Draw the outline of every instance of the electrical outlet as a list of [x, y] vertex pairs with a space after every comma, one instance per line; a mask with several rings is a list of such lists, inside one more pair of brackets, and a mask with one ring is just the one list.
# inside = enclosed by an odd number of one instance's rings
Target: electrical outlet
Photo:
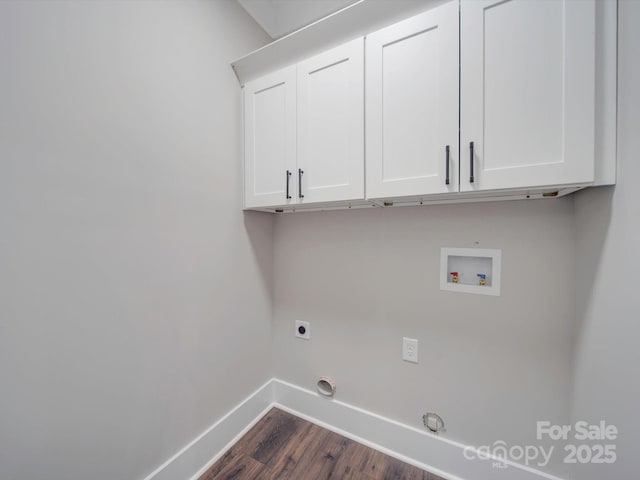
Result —
[[311, 332], [310, 327], [310, 323], [305, 321], [295, 320], [295, 337], [307, 340], [310, 340], [310, 334]]
[[418, 340], [405, 337], [403, 339], [403, 353], [402, 357], [404, 361], [415, 363], [418, 363]]

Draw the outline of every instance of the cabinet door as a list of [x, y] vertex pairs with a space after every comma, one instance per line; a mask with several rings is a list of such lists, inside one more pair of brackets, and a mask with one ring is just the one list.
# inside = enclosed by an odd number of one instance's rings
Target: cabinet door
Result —
[[486, 190], [586, 183], [594, 181], [594, 112], [595, 0], [461, 0], [461, 191]]
[[[296, 134], [296, 67], [292, 66], [247, 83], [244, 88], [245, 158], [245, 208], [286, 205], [295, 202]], [[288, 189], [291, 198], [286, 198]]]
[[452, 2], [366, 36], [366, 75], [367, 93], [366, 102], [367, 198], [374, 198], [454, 192], [458, 190], [459, 66], [459, 8], [457, 2]]
[[296, 172], [300, 181], [296, 194], [300, 203], [323, 202], [358, 199], [364, 198], [364, 90], [363, 39], [361, 38], [301, 62], [298, 67], [298, 168]]

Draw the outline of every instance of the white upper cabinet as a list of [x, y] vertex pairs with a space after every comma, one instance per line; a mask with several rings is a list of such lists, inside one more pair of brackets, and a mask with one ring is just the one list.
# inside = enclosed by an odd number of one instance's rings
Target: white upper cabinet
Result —
[[[273, 211], [452, 202], [481, 200], [559, 196], [590, 185], [615, 182], [615, 102], [616, 4], [612, 1], [582, 0], [453, 0], [415, 16], [244, 84], [245, 156], [245, 208]], [[268, 47], [251, 54], [257, 68], [271, 56]], [[275, 41], [274, 48], [284, 55], [287, 49]]]
[[245, 132], [245, 208], [283, 207], [314, 203], [364, 199], [364, 39], [360, 38], [294, 65], [249, 82], [244, 86]]
[[300, 182], [295, 193], [299, 203], [312, 203], [360, 199], [364, 199], [364, 57], [364, 40], [360, 38], [297, 64], [298, 112], [298, 157], [296, 175]]
[[286, 205], [297, 200], [295, 193], [297, 175], [296, 168], [296, 67], [292, 66], [247, 83], [244, 88], [245, 159], [245, 208]]
[[371, 34], [366, 37], [366, 104], [367, 198], [373, 198], [458, 192], [459, 64], [459, 8], [457, 2], [452, 2]]
[[461, 163], [461, 192], [539, 187], [558, 185], [586, 184], [594, 181], [595, 23], [595, 0], [461, 0]]

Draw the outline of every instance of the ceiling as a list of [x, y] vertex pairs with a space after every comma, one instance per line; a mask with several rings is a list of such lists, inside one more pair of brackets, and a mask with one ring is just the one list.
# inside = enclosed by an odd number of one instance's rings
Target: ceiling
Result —
[[359, 0], [236, 0], [272, 38], [277, 39], [326, 16]]

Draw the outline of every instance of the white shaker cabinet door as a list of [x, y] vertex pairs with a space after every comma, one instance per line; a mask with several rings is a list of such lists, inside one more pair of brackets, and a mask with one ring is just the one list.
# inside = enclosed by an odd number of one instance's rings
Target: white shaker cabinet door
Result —
[[491, 190], [588, 183], [594, 181], [595, 0], [461, 0], [461, 191]]
[[363, 38], [350, 42], [299, 63], [297, 80], [298, 94], [298, 163], [296, 172], [298, 187], [295, 193], [299, 203], [312, 203], [360, 199], [364, 198], [364, 66]]
[[367, 95], [366, 104], [367, 198], [375, 198], [458, 192], [459, 67], [459, 2], [451, 2], [371, 34], [366, 37], [366, 75]]
[[247, 83], [244, 88], [245, 160], [245, 208], [277, 206], [295, 203], [297, 198], [294, 194], [296, 189], [296, 66], [291, 66]]

